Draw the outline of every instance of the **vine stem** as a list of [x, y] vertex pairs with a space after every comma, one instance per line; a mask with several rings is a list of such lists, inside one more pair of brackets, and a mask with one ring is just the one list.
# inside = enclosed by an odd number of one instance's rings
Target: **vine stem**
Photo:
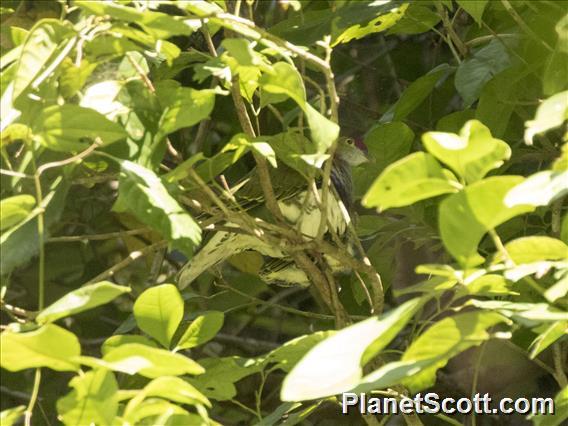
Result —
[[[51, 168], [57, 167], [61, 167], [79, 160], [91, 154], [102, 142], [98, 137], [93, 144], [83, 151], [76, 155], [63, 160], [44, 164], [38, 167], [36, 161], [35, 156], [32, 155], [32, 160], [35, 171], [33, 178], [36, 195], [36, 204], [39, 211], [37, 217], [37, 226], [39, 251], [38, 264], [38, 311], [41, 311], [45, 305], [45, 220], [44, 216], [45, 212], [45, 206], [43, 206], [43, 198], [40, 178], [43, 172]], [[30, 426], [34, 407], [37, 401], [41, 379], [41, 369], [37, 368], [35, 372], [33, 389], [31, 397], [25, 412], [25, 425]]]
[[552, 351], [554, 366], [555, 373], [553, 375], [556, 380], [561, 388], [565, 388], [568, 384], [568, 379], [565, 372], [563, 367], [565, 364], [565, 360], [562, 359], [562, 349], [560, 343], [557, 343], [552, 346], [553, 352]]
[[26, 409], [25, 414], [25, 418], [24, 422], [25, 426], [31, 426], [31, 419], [33, 412], [33, 410], [38, 398], [39, 390], [41, 379], [41, 369], [37, 368], [35, 371], [34, 381], [33, 388], [29, 403]]

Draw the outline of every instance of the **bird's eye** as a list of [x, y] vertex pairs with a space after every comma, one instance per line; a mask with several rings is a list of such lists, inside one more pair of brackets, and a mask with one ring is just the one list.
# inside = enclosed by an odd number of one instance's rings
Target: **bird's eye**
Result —
[[352, 145], [353, 145], [354, 141], [352, 138], [347, 138], [346, 141], [347, 144]]

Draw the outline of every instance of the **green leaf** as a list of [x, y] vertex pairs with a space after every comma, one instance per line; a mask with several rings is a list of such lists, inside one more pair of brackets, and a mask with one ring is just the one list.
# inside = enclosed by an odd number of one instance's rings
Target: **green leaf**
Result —
[[153, 380], [144, 387], [140, 393], [127, 404], [125, 411], [125, 416], [131, 415], [138, 410], [140, 404], [144, 399], [154, 397], [165, 399], [181, 404], [194, 405], [200, 404], [211, 408], [209, 400], [204, 395], [183, 379], [177, 377], [163, 376]]
[[118, 346], [104, 355], [102, 366], [130, 374], [139, 374], [145, 377], [152, 378], [156, 378], [162, 376], [177, 376], [187, 374], [201, 374], [205, 371], [201, 366], [191, 359], [179, 354], [173, 353], [163, 349], [154, 348], [138, 343], [129, 343]]
[[0, 344], [1, 350], [0, 366], [10, 371], [17, 371], [30, 368], [47, 367], [59, 371], [74, 371], [78, 370], [78, 365], [72, 358], [79, 356], [81, 351], [79, 341], [73, 333], [53, 324], [47, 324], [33, 331], [21, 333], [17, 333], [9, 330], [2, 332]]
[[362, 203], [365, 207], [377, 207], [379, 211], [394, 207], [400, 207], [412, 204], [418, 201], [444, 194], [458, 191], [459, 184], [448, 177], [452, 174], [447, 174], [432, 155], [421, 152], [410, 155], [388, 166], [372, 185], [363, 198]]
[[532, 417], [533, 425], [536, 426], [560, 426], [565, 423], [568, 418], [568, 386], [566, 386], [554, 397], [554, 413], [550, 413], [540, 414]]
[[192, 126], [209, 117], [213, 109], [215, 102], [215, 95], [216, 91], [212, 89], [197, 90], [175, 85], [170, 79], [156, 84], [156, 93], [164, 110], [160, 119], [159, 130], [160, 136], [164, 136], [182, 128]]
[[[25, 264], [34, 256], [39, 252], [39, 245], [37, 219], [40, 209], [35, 209], [27, 217], [24, 221], [2, 233], [0, 237], [0, 250], [2, 254], [0, 257], [0, 267], [1, 275], [5, 276], [11, 272], [14, 268]], [[50, 234], [49, 229], [58, 221], [63, 209], [69, 187], [69, 181], [60, 177], [54, 180], [49, 189], [49, 192], [44, 196], [41, 207], [44, 211], [45, 232], [44, 237], [48, 238]]]
[[510, 158], [511, 150], [506, 142], [493, 138], [488, 128], [476, 120], [469, 120], [462, 129], [459, 136], [453, 133], [433, 132], [426, 132], [422, 138], [425, 148], [440, 161], [447, 165], [468, 183], [472, 183], [481, 179], [491, 170], [500, 167], [506, 159]]
[[242, 133], [237, 133], [231, 139], [220, 152], [209, 158], [205, 158], [201, 151], [186, 160], [162, 177], [166, 182], [174, 182], [186, 178], [189, 174], [189, 170], [193, 168], [198, 175], [202, 178], [204, 182], [208, 183], [230, 166], [234, 164], [248, 152], [251, 146], [251, 142], [249, 137]]
[[6, 198], [0, 201], [0, 231], [3, 231], [23, 221], [31, 212], [35, 205], [35, 198], [30, 195], [18, 195]]
[[368, 35], [384, 31], [392, 27], [406, 17], [408, 4], [402, 4], [401, 6], [392, 9], [386, 13], [378, 15], [378, 16], [370, 21], [365, 25], [357, 24], [349, 27], [343, 31], [340, 35], [336, 37], [332, 44], [332, 46], [342, 43], [347, 43], [353, 40], [360, 39]]
[[165, 39], [177, 35], [189, 35], [193, 32], [193, 28], [182, 20], [182, 17], [177, 17], [164, 13], [148, 10], [140, 11], [135, 8], [114, 3], [85, 1], [76, 1], [75, 4], [90, 13], [101, 16], [108, 15], [116, 19], [133, 23], [140, 26], [157, 39]]
[[67, 22], [62, 22], [56, 19], [42, 19], [33, 26], [29, 32], [22, 47], [22, 52], [18, 61], [16, 67], [12, 99], [16, 99], [21, 93], [25, 91], [44, 70], [44, 66], [48, 64], [52, 55], [56, 53], [61, 42], [73, 34], [72, 26]]
[[126, 137], [126, 132], [120, 125], [109, 120], [103, 115], [91, 109], [70, 104], [56, 105], [48, 107], [42, 110], [36, 119], [33, 126], [34, 138], [49, 149], [67, 152], [85, 149], [99, 138], [102, 146], [110, 144]]
[[362, 196], [368, 190], [378, 173], [382, 172], [387, 166], [400, 159], [409, 153], [414, 139], [414, 133], [404, 122], [393, 122], [375, 125], [365, 136], [364, 143], [368, 150], [371, 161], [361, 165], [352, 171], [356, 196]]
[[431, 29], [440, 22], [441, 18], [438, 14], [434, 12], [428, 7], [411, 2], [401, 19], [397, 21], [395, 25], [388, 30], [388, 35], [395, 34], [417, 34], [425, 32]]
[[546, 303], [518, 303], [506, 301], [494, 300], [482, 300], [470, 299], [466, 304], [492, 312], [498, 312], [503, 315], [526, 326], [533, 326], [537, 323], [546, 322], [564, 321], [568, 320], [568, 312], [562, 311], [553, 307]]
[[469, 312], [444, 319], [436, 323], [412, 342], [402, 357], [400, 361], [389, 363], [364, 377], [358, 386], [354, 388], [352, 392], [368, 392], [372, 390], [381, 389], [401, 383], [413, 392], [427, 388], [434, 384], [436, 371], [446, 365], [449, 359], [471, 347], [479, 345], [491, 337], [486, 329], [505, 320], [501, 315], [489, 312]]
[[193, 219], [168, 192], [158, 176], [150, 170], [139, 165], [128, 161], [122, 161], [118, 199], [116, 200], [113, 210], [119, 212], [129, 211], [135, 215], [139, 220], [162, 234], [173, 246], [190, 256], [194, 246], [199, 244], [201, 240], [201, 230], [198, 225]]
[[304, 109], [310, 129], [311, 137], [317, 147], [317, 153], [324, 153], [332, 144], [338, 138], [340, 129], [338, 125], [331, 121], [321, 114], [309, 104], [306, 102]]
[[260, 62], [256, 53], [253, 49], [250, 42], [245, 39], [241, 38], [225, 38], [221, 44], [238, 63], [239, 65], [244, 66], [252, 66], [259, 65]]
[[396, 103], [381, 117], [380, 122], [383, 123], [393, 121], [400, 121], [404, 119], [422, 103], [433, 91], [437, 84], [444, 80], [452, 70], [447, 64], [441, 64], [413, 82], [406, 88]]
[[364, 141], [369, 153], [375, 160], [374, 166], [380, 171], [409, 153], [415, 135], [411, 128], [402, 122], [391, 122], [375, 125], [365, 136]]
[[501, 40], [493, 39], [489, 44], [474, 52], [472, 56], [461, 63], [456, 71], [455, 80], [455, 87], [462, 98], [465, 106], [469, 107], [474, 101], [478, 99], [485, 84], [497, 74], [509, 67], [510, 61], [508, 53], [506, 48]]
[[503, 137], [510, 123], [510, 119], [519, 99], [526, 89], [523, 78], [526, 76], [526, 68], [519, 66], [514, 66], [506, 69], [495, 76], [483, 86], [475, 113], [475, 118], [483, 123], [490, 128], [493, 135], [497, 137]]
[[263, 74], [259, 81], [259, 83], [264, 92], [271, 95], [268, 98], [261, 95], [261, 106], [282, 101], [288, 97], [292, 98], [305, 113], [310, 129], [312, 138], [316, 145], [318, 154], [326, 151], [337, 138], [339, 135], [339, 126], [322, 115], [309, 104], [306, 101], [306, 93], [302, 78], [297, 70], [291, 65], [285, 62], [278, 62], [273, 65], [273, 72], [267, 72]]
[[120, 81], [114, 80], [105, 81], [93, 84], [87, 87], [80, 102], [80, 106], [94, 110], [103, 115], [109, 119], [112, 119], [121, 113], [128, 112], [128, 107], [117, 100], [117, 96], [124, 86]]
[[15, 407], [3, 410], [0, 414], [0, 424], [3, 426], [11, 426], [15, 424], [20, 418], [24, 413], [27, 406], [21, 405]]
[[201, 345], [210, 340], [216, 335], [223, 326], [224, 318], [224, 313], [217, 311], [209, 311], [195, 318], [183, 334], [176, 346], [175, 350], [186, 349]]
[[542, 79], [543, 83], [543, 92], [545, 96], [550, 96], [567, 89], [568, 75], [568, 52], [564, 52], [559, 44], [557, 44], [556, 48], [549, 56], [546, 62]]
[[541, 134], [551, 129], [561, 126], [568, 117], [568, 91], [564, 91], [556, 94], [547, 99], [538, 107], [535, 118], [526, 122], [526, 128], [524, 136], [525, 141], [528, 145], [532, 145], [533, 141], [535, 135]]
[[492, 274], [486, 274], [466, 284], [465, 291], [468, 294], [480, 296], [501, 296], [518, 294], [511, 290], [511, 286], [503, 276]]
[[159, 347], [154, 341], [142, 335], [113, 335], [105, 340], [101, 348], [101, 352], [104, 356], [113, 349], [122, 345], [126, 344], [135, 343], [157, 348]]
[[[309, 163], [305, 158], [313, 158], [312, 156], [317, 155], [315, 145], [307, 138], [298, 132], [290, 130], [290, 131], [282, 133], [269, 137], [267, 141], [270, 145], [275, 153], [277, 158], [306, 177], [313, 175], [314, 164]], [[315, 167], [321, 167], [321, 163], [316, 163]], [[322, 160], [326, 158], [322, 156]]]
[[383, 349], [397, 334], [424, 303], [424, 299], [413, 299], [387, 314], [381, 317], [373, 317], [339, 331], [310, 350], [285, 378], [280, 395], [282, 401], [299, 401], [319, 398], [347, 391], [357, 385], [363, 374], [362, 366]]
[[443, 243], [450, 254], [461, 264], [465, 266], [473, 266], [484, 261], [477, 253], [477, 247], [485, 233], [514, 217], [534, 210], [533, 206], [523, 205], [508, 207], [505, 203], [505, 197], [509, 190], [519, 183], [523, 179], [518, 176], [498, 176], [484, 179], [469, 186], [459, 193], [453, 194], [442, 201], [439, 208], [439, 228]]
[[169, 348], [172, 342], [173, 337], [183, 317], [184, 305], [182, 298], [177, 287], [171, 284], [164, 284], [146, 289], [137, 299], [134, 305], [133, 311], [139, 328], [146, 333], [158, 341], [164, 348]]
[[563, 51], [568, 53], [568, 15], [564, 15], [557, 23], [555, 26], [555, 29], [558, 35], [558, 47]]
[[272, 167], [277, 168], [276, 155], [270, 144], [266, 142], [252, 142], [250, 146], [252, 150], [259, 154], [263, 157], [270, 163]]
[[73, 389], [71, 392], [57, 401], [57, 411], [61, 419], [65, 425], [97, 424], [104, 425], [111, 425], [118, 411], [118, 399], [117, 397], [118, 385], [113, 373], [105, 369], [96, 369], [75, 377], [71, 380], [69, 384]]
[[465, 10], [469, 15], [473, 17], [476, 22], [481, 26], [482, 24], [482, 16], [489, 0], [456, 0], [459, 6]]
[[[275, 98], [276, 102], [285, 100], [287, 97], [291, 98], [303, 109], [306, 103], [306, 93], [302, 78], [296, 69], [291, 65], [285, 62], [278, 62], [273, 65], [272, 72], [265, 72], [260, 79], [259, 83], [264, 91], [270, 94], [277, 95], [284, 95], [284, 97]], [[271, 102], [260, 103], [263, 107], [268, 103], [277, 103], [272, 101], [270, 97]]]
[[[189, 414], [188, 411], [182, 408], [178, 404], [173, 404], [165, 400], [156, 398], [152, 398], [144, 401], [136, 407], [136, 410], [128, 413], [128, 415], [123, 416], [125, 422], [132, 424], [145, 424], [140, 421], [151, 417], [155, 417], [161, 420], [160, 416], [166, 413], [173, 415], [171, 416]], [[186, 422], [187, 425], [191, 425], [194, 423]], [[195, 424], [200, 425], [200, 422]], [[167, 424], [162, 422], [161, 424]], [[172, 423], [166, 423], [169, 425]]]
[[467, 121], [474, 119], [476, 111], [471, 109], [466, 109], [461, 111], [456, 111], [445, 116], [440, 119], [436, 124], [436, 131], [442, 132], [457, 133], [463, 128]]
[[55, 321], [61, 318], [79, 313], [107, 303], [111, 301], [120, 295], [131, 291], [129, 287], [117, 285], [107, 281], [103, 281], [98, 283], [85, 286], [76, 290], [70, 292], [40, 312], [36, 317], [36, 321], [41, 324]]
[[188, 381], [201, 391], [209, 398], [221, 401], [229, 400], [235, 397], [237, 394], [235, 383], [243, 378], [256, 373], [262, 369], [262, 366], [257, 364], [253, 361], [238, 357], [226, 357], [224, 358], [212, 358], [200, 359], [200, 363], [205, 369], [205, 373], [197, 377], [188, 379]]
[[516, 239], [507, 243], [505, 247], [512, 260], [517, 264], [521, 264], [534, 262], [542, 260], [560, 260], [568, 258], [568, 246], [560, 240], [551, 237], [543, 236], [531, 236]]
[[506, 195], [504, 202], [509, 207], [514, 207], [520, 205], [525, 205], [540, 206], [547, 205], [568, 193], [568, 170], [559, 172], [547, 170], [533, 174], [511, 189]]
[[539, 355], [543, 351], [562, 337], [568, 335], [568, 321], [559, 321], [551, 324], [541, 333], [537, 336], [530, 346], [530, 358], [533, 359]]
[[501, 315], [491, 312], [470, 312], [443, 319], [436, 323], [414, 340], [405, 352], [401, 359], [402, 362], [409, 361], [419, 362], [429, 360], [432, 364], [427, 368], [422, 367], [420, 372], [403, 380], [403, 384], [414, 392], [429, 387], [434, 384], [436, 371], [447, 364], [449, 359], [471, 347], [479, 345], [490, 338], [487, 329], [506, 320]]
[[293, 368], [313, 347], [332, 335], [333, 331], [322, 331], [298, 337], [291, 340], [283, 344], [279, 347], [271, 351], [267, 354], [256, 358], [255, 362], [265, 368], [270, 367], [270, 371], [277, 369], [282, 370], [289, 373]]

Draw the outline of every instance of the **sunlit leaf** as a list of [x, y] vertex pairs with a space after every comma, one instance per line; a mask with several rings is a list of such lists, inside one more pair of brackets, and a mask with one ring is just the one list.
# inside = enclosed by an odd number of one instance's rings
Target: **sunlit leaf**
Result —
[[554, 398], [554, 413], [549, 412], [533, 416], [531, 420], [535, 426], [560, 426], [565, 423], [568, 418], [568, 387], [565, 386]]
[[434, 383], [436, 371], [447, 363], [449, 359], [472, 346], [476, 346], [489, 339], [490, 335], [486, 329], [506, 320], [500, 315], [492, 312], [469, 312], [441, 320], [428, 329], [410, 344], [401, 359], [402, 362], [409, 361], [419, 362], [429, 360], [433, 363], [427, 368], [422, 367], [420, 372], [404, 379], [403, 383], [414, 391], [429, 387]]
[[176, 345], [176, 349], [187, 349], [201, 345], [212, 339], [219, 331], [222, 328], [224, 320], [224, 315], [222, 312], [214, 311], [209, 311], [195, 318], [183, 334]]
[[23, 221], [31, 212], [35, 205], [35, 198], [30, 195], [18, 195], [2, 199], [0, 203], [0, 230], [3, 231]]
[[122, 161], [121, 166], [121, 172], [118, 198], [113, 208], [117, 212], [130, 211], [141, 221], [159, 232], [170, 241], [173, 246], [181, 250], [187, 255], [191, 255], [194, 246], [199, 244], [201, 240], [201, 230], [193, 219], [168, 192], [158, 176], [150, 170], [139, 165], [128, 161]]
[[94, 84], [87, 87], [81, 100], [80, 106], [92, 109], [98, 112], [108, 118], [112, 119], [119, 114], [129, 111], [127, 107], [116, 99], [123, 86], [119, 81], [113, 80], [109, 80]]
[[200, 363], [205, 369], [204, 373], [194, 378], [189, 379], [189, 382], [201, 391], [205, 395], [209, 398], [221, 401], [229, 400], [238, 394], [235, 383], [243, 378], [256, 373], [263, 368], [253, 361], [238, 357], [227, 357], [225, 358], [209, 358], [201, 359]]
[[404, 17], [407, 12], [408, 4], [403, 4], [398, 7], [393, 8], [389, 11], [387, 13], [381, 14], [364, 25], [358, 24], [351, 26], [345, 30], [333, 41], [332, 46], [342, 43], [347, 43], [353, 40], [360, 39], [370, 34], [384, 31], [392, 27], [400, 21]]
[[288, 97], [292, 98], [305, 113], [310, 129], [312, 138], [317, 147], [317, 152], [322, 153], [326, 151], [337, 138], [339, 135], [339, 126], [325, 117], [312, 107], [306, 100], [306, 94], [304, 85], [301, 77], [297, 70], [289, 64], [285, 62], [277, 62], [273, 67], [272, 73], [264, 73], [259, 82], [263, 90], [271, 95], [267, 98], [265, 95], [263, 103], [261, 95], [261, 105], [283, 101]]
[[140, 11], [135, 8], [114, 3], [106, 2], [76, 1], [75, 4], [92, 14], [99, 15], [109, 15], [114, 18], [142, 26], [147, 32], [159, 39], [165, 39], [177, 35], [189, 35], [193, 32], [193, 28], [185, 23], [180, 19], [168, 14], [148, 10]]
[[165, 81], [156, 85], [156, 92], [161, 104], [164, 109], [159, 126], [160, 135], [166, 135], [184, 127], [190, 127], [208, 117], [214, 107], [215, 99], [215, 90], [206, 89], [202, 90], [197, 90], [179, 86], [171, 81]]
[[94, 424], [111, 424], [118, 410], [118, 401], [117, 397], [118, 385], [113, 373], [105, 369], [95, 369], [80, 376], [76, 376], [69, 382], [69, 386], [73, 388], [71, 392], [57, 401], [57, 412], [65, 425]]
[[539, 334], [531, 344], [530, 357], [533, 359], [552, 344], [562, 337], [568, 335], [568, 321], [559, 321], [551, 324], [541, 333]]
[[508, 207], [514, 207], [520, 205], [525, 205], [540, 206], [547, 205], [568, 193], [568, 170], [564, 171], [554, 171], [546, 170], [534, 174], [530, 176], [511, 189], [506, 195], [504, 202]]
[[568, 119], [568, 91], [564, 91], [556, 94], [547, 99], [538, 107], [535, 118], [526, 122], [526, 128], [524, 136], [525, 141], [528, 145], [532, 145], [533, 141], [535, 135], [541, 134], [551, 129], [558, 127], [563, 124], [566, 119]]
[[3, 426], [13, 426], [20, 418], [23, 415], [26, 408], [23, 404], [15, 407], [3, 410], [0, 414], [0, 424]]
[[17, 63], [16, 76], [14, 80], [13, 99], [17, 98], [40, 74], [52, 56], [58, 49], [59, 44], [74, 34], [71, 25], [67, 22], [62, 22], [56, 19], [42, 19], [35, 24], [28, 34], [22, 47], [22, 53]]
[[505, 248], [510, 257], [516, 264], [529, 263], [544, 260], [557, 260], [568, 259], [568, 246], [560, 240], [551, 237], [543, 236], [531, 236], [516, 239], [505, 244]]
[[[0, 249], [2, 254], [0, 257], [0, 269], [2, 277], [8, 274], [15, 268], [25, 264], [39, 252], [39, 245], [37, 219], [40, 209], [35, 209], [23, 221], [2, 233], [0, 237]], [[60, 177], [53, 181], [48, 191], [44, 196], [41, 207], [44, 209], [45, 235], [46, 239], [50, 234], [50, 227], [54, 225], [59, 219], [63, 209], [69, 187], [69, 181]]]
[[198, 364], [189, 358], [179, 354], [173, 353], [163, 349], [154, 348], [137, 343], [129, 343], [118, 346], [106, 353], [103, 358], [104, 364], [101, 365], [116, 371], [120, 371], [130, 374], [139, 374], [145, 377], [152, 378], [156, 378], [162, 376], [177, 376], [185, 374], [201, 374], [205, 370]]
[[281, 400], [286, 401], [298, 401], [318, 398], [336, 394], [347, 391], [357, 385], [363, 374], [362, 365], [383, 349], [396, 335], [424, 302], [420, 299], [413, 299], [380, 318], [373, 317], [339, 331], [314, 347], [292, 370], [285, 379], [281, 391]]
[[145, 336], [141, 335], [125, 335], [115, 334], [104, 341], [103, 345], [101, 347], [101, 352], [104, 356], [113, 349], [122, 345], [126, 344], [135, 343], [144, 345], [156, 348], [158, 348], [158, 344], [154, 341]]
[[195, 405], [200, 404], [211, 407], [209, 400], [200, 392], [187, 382], [180, 378], [169, 376], [165, 376], [156, 378], [146, 385], [137, 396], [130, 401], [125, 410], [127, 416], [138, 409], [139, 405], [144, 399], [154, 397], [165, 399], [182, 404]]
[[126, 137], [126, 133], [120, 125], [109, 120], [103, 115], [91, 109], [69, 104], [60, 106], [56, 105], [45, 108], [36, 119], [33, 128], [35, 138], [41, 143], [52, 150], [61, 151], [73, 151], [85, 149], [96, 140], [100, 140], [102, 145], [110, 144]]
[[0, 366], [10, 371], [17, 371], [30, 368], [45, 367], [59, 371], [74, 371], [78, 370], [78, 364], [72, 359], [80, 355], [81, 350], [78, 338], [73, 333], [53, 324], [47, 324], [33, 331], [18, 333], [7, 330], [2, 332], [0, 345], [1, 351]]
[[169, 348], [173, 337], [183, 316], [184, 306], [181, 296], [177, 287], [171, 284], [164, 284], [147, 289], [138, 297], [134, 305], [133, 311], [139, 328], [146, 333], [158, 341], [164, 348]]
[[375, 181], [363, 198], [362, 203], [365, 207], [376, 207], [380, 210], [396, 207], [406, 206], [421, 200], [448, 193], [457, 192], [460, 185], [456, 182], [450, 179], [451, 174], [447, 174], [432, 155], [421, 152], [410, 155], [388, 166]]
[[404, 122], [381, 123], [373, 127], [365, 136], [364, 143], [367, 148], [371, 162], [363, 164], [352, 171], [356, 191], [356, 195], [362, 195], [368, 189], [378, 173], [382, 172], [387, 166], [402, 158], [410, 152], [411, 146], [414, 139], [414, 133]]
[[389, 29], [388, 34], [417, 34], [425, 32], [433, 28], [441, 19], [439, 15], [426, 6], [423, 6], [417, 3], [411, 3], [405, 11], [403, 16], [397, 21], [393, 27]]
[[287, 342], [265, 355], [256, 358], [254, 362], [266, 368], [270, 366], [270, 369], [279, 369], [289, 373], [292, 369], [313, 347], [332, 335], [333, 331], [322, 331], [303, 336], [298, 337]]
[[488, 128], [475, 119], [467, 122], [458, 135], [452, 133], [430, 132], [425, 133], [422, 138], [425, 148], [440, 161], [447, 165], [467, 182], [472, 183], [484, 177], [489, 171], [502, 165], [504, 161], [511, 156], [511, 149], [505, 142], [492, 137]]
[[505, 197], [508, 191], [523, 179], [518, 176], [499, 176], [484, 179], [475, 183], [461, 191], [448, 197], [441, 202], [439, 209], [439, 222], [440, 234], [445, 247], [455, 259], [464, 265], [473, 266], [480, 263], [483, 259], [477, 254], [477, 247], [485, 233], [514, 217], [535, 210], [531, 205], [518, 205], [514, 207], [508, 207], [505, 203]]
[[566, 312], [551, 306], [546, 303], [519, 303], [497, 300], [481, 300], [471, 299], [466, 303], [478, 308], [493, 312], [498, 312], [503, 315], [528, 326], [534, 325], [535, 322], [543, 322], [568, 321], [568, 312]]
[[79, 313], [107, 303], [124, 293], [130, 292], [130, 288], [125, 286], [120, 286], [107, 281], [103, 281], [98, 283], [85, 286], [76, 290], [70, 292], [40, 312], [36, 318], [37, 323], [42, 323], [53, 322], [61, 318]]

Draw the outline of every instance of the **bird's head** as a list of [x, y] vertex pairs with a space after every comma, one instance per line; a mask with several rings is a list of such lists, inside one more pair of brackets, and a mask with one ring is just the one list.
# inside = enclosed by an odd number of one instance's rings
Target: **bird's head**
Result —
[[353, 167], [354, 167], [369, 161], [367, 153], [367, 149], [362, 140], [357, 139], [349, 137], [339, 137], [336, 153], [337, 157], [341, 160]]

